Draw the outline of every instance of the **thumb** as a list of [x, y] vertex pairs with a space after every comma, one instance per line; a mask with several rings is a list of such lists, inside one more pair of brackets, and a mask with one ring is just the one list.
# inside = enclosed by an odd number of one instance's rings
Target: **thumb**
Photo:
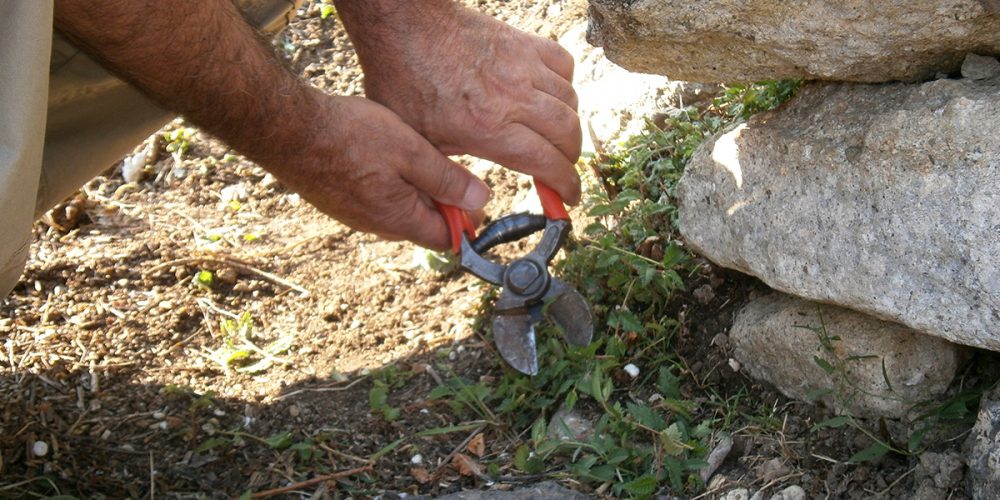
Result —
[[480, 179], [460, 165], [450, 160], [435, 149], [436, 157], [426, 158], [411, 165], [402, 175], [405, 180], [433, 199], [446, 204], [452, 205], [467, 211], [481, 210], [493, 195], [487, 185]]

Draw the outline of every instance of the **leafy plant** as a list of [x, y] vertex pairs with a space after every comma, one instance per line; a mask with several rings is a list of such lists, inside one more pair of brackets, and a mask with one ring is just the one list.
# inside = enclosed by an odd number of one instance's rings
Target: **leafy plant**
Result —
[[[869, 422], [849, 414], [842, 414], [816, 424], [813, 428], [814, 432], [826, 428], [837, 428], [848, 426], [865, 435], [871, 441], [867, 447], [853, 454], [847, 461], [855, 463], [877, 460], [889, 453], [905, 456], [918, 455], [928, 449], [925, 439], [930, 432], [957, 423], [966, 423], [974, 415], [984, 388], [965, 391], [942, 402], [924, 402], [910, 401], [896, 395], [885, 365], [885, 359], [875, 355], [857, 355], [843, 356], [839, 354], [835, 344], [842, 340], [839, 336], [830, 335], [820, 312], [818, 326], [805, 325], [800, 327], [811, 331], [817, 335], [820, 354], [814, 356], [814, 363], [833, 380], [833, 387], [816, 389], [809, 395], [814, 398], [832, 397], [843, 406], [859, 393], [905, 403], [914, 408], [928, 408], [913, 421], [920, 427], [909, 435], [905, 443], [895, 442], [887, 430], [884, 420], [878, 420], [879, 431], [871, 431]], [[872, 359], [880, 359], [883, 379], [889, 392], [874, 394], [858, 386], [850, 376], [851, 364]]]
[[325, 20], [331, 16], [336, 16], [336, 9], [330, 0], [323, 0], [320, 6], [320, 15], [321, 19]]
[[[475, 382], [453, 378], [432, 391], [429, 398], [446, 400], [458, 417], [475, 416], [527, 434], [514, 446], [513, 467], [528, 474], [559, 470], [614, 496], [647, 497], [664, 488], [682, 496], [704, 488], [698, 473], [721, 426], [731, 424], [737, 402], [713, 397], [695, 401], [681, 391], [686, 375], [673, 350], [673, 340], [683, 326], [675, 299], [698, 270], [677, 237], [675, 189], [687, 163], [707, 137], [789, 98], [798, 86], [797, 82], [769, 82], [730, 87], [706, 109], [678, 109], [660, 128], [649, 123], [645, 132], [626, 141], [619, 150], [598, 156], [592, 166], [604, 189], [588, 191], [585, 201], [590, 219], [581, 241], [571, 242], [556, 272], [587, 296], [595, 312], [596, 341], [582, 348], [564, 344], [557, 326], [544, 322], [536, 327], [540, 371], [530, 378], [506, 367], [500, 379]], [[547, 435], [547, 424], [556, 408], [583, 410], [596, 416], [593, 431], [567, 440]], [[633, 376], [623, 369], [627, 365], [653, 368]], [[486, 291], [484, 305], [492, 301], [493, 291]]]
[[195, 129], [184, 127], [179, 127], [164, 133], [163, 137], [166, 142], [166, 151], [170, 153], [174, 158], [176, 162], [180, 161], [185, 153], [190, 149], [191, 141], [196, 134]]
[[238, 371], [253, 374], [263, 372], [275, 364], [289, 364], [289, 361], [277, 356], [289, 350], [292, 341], [291, 337], [282, 337], [261, 348], [256, 344], [254, 322], [249, 312], [245, 312], [236, 319], [223, 318], [220, 323], [220, 333], [223, 339], [223, 346], [212, 352], [211, 358], [222, 367], [227, 374], [234, 365]]

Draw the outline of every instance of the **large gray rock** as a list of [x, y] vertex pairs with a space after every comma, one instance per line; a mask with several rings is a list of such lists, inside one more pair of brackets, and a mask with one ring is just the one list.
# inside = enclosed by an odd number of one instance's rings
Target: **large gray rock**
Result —
[[678, 187], [680, 231], [693, 249], [720, 265], [757, 276], [773, 288], [816, 301], [830, 303], [868, 313], [950, 341], [1000, 351], [1000, 112], [1000, 85], [999, 81], [940, 80], [922, 84], [861, 85], [811, 84], [783, 108], [754, 117], [749, 123], [706, 143], [696, 152]]
[[788, 397], [803, 400], [815, 399], [818, 391], [831, 391], [820, 399], [836, 410], [858, 416], [902, 417], [917, 402], [934, 399], [944, 393], [959, 367], [962, 356], [960, 347], [941, 339], [924, 335], [898, 324], [882, 321], [845, 309], [814, 303], [778, 293], [774, 293], [751, 301], [737, 316], [730, 334], [735, 357], [752, 377], [769, 382]]
[[977, 420], [970, 437], [971, 449], [968, 455], [969, 476], [973, 497], [977, 499], [994, 499], [1000, 490], [1000, 386], [983, 395]]
[[708, 82], [746, 81], [779, 78], [796, 78], [864, 82], [913, 81], [931, 78], [938, 72], [953, 72], [959, 69], [966, 52], [1000, 55], [1000, 17], [995, 8], [996, 0], [877, 0], [873, 1], [735, 0], [591, 0], [589, 41], [604, 48], [609, 59], [633, 71], [662, 74], [677, 80]]

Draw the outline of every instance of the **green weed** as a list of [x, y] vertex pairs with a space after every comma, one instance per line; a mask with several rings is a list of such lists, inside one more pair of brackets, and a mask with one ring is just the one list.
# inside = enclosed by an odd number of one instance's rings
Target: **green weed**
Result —
[[[618, 150], [599, 155], [593, 168], [603, 189], [588, 191], [585, 201], [589, 215], [582, 240], [571, 242], [555, 273], [584, 293], [594, 308], [597, 336], [589, 347], [566, 346], [556, 326], [544, 322], [537, 327], [540, 373], [530, 378], [506, 367], [498, 379], [475, 382], [454, 378], [432, 391], [428, 398], [447, 401], [459, 418], [476, 417], [512, 431], [513, 467], [527, 474], [567, 475], [612, 496], [647, 497], [665, 488], [676, 495], [692, 494], [705, 488], [698, 474], [716, 436], [736, 419], [741, 399], [695, 398], [681, 391], [687, 376], [674, 352], [673, 340], [684, 324], [674, 300], [698, 271], [692, 259], [677, 238], [675, 188], [688, 161], [703, 140], [757, 112], [780, 104], [797, 90], [798, 82], [768, 82], [729, 88], [706, 109], [689, 108], [676, 112], [659, 128], [650, 124], [644, 133], [625, 142]], [[566, 440], [548, 435], [548, 422], [559, 407], [583, 411], [596, 417], [592, 432]], [[634, 377], [623, 369], [628, 363], [640, 368]], [[486, 292], [485, 303], [491, 301], [493, 291]]]
[[170, 153], [174, 158], [176, 162], [180, 162], [183, 158], [184, 154], [189, 150], [192, 140], [197, 133], [195, 129], [184, 127], [178, 127], [163, 134], [163, 138], [166, 142], [166, 151]]
[[[980, 388], [964, 391], [943, 401], [911, 401], [897, 395], [886, 369], [884, 359], [877, 355], [856, 355], [844, 356], [837, 353], [836, 344], [842, 340], [838, 335], [830, 335], [820, 312], [818, 325], [801, 326], [817, 335], [820, 354], [813, 357], [817, 367], [832, 379], [833, 386], [815, 389], [809, 394], [812, 399], [831, 397], [843, 407], [854, 397], [861, 394], [902, 402], [914, 409], [924, 408], [911, 422], [916, 430], [910, 434], [905, 443], [895, 441], [888, 431], [884, 419], [877, 420], [878, 431], [870, 429], [871, 423], [847, 413], [825, 420], [813, 426], [813, 432], [826, 428], [851, 427], [867, 437], [870, 443], [867, 447], [853, 454], [847, 461], [854, 463], [875, 461], [890, 453], [902, 456], [913, 456], [921, 454], [933, 445], [926, 442], [929, 432], [943, 430], [956, 424], [967, 425], [975, 414], [980, 397], [986, 388]], [[852, 364], [874, 358], [881, 359], [882, 376], [887, 389], [885, 393], [875, 394], [858, 386], [850, 376]]]
[[223, 341], [223, 345], [212, 352], [210, 357], [227, 373], [234, 368], [238, 371], [253, 374], [264, 372], [275, 364], [289, 364], [290, 362], [278, 356], [286, 352], [291, 348], [292, 338], [287, 336], [278, 339], [262, 347], [257, 346], [254, 322], [249, 312], [245, 312], [235, 319], [223, 318], [220, 323], [220, 335]]

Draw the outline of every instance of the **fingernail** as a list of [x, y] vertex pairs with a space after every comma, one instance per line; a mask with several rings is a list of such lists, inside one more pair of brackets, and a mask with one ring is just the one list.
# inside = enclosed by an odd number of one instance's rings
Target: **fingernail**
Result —
[[463, 203], [464, 210], [477, 210], [485, 207], [492, 195], [490, 190], [482, 181], [476, 180], [469, 183], [464, 194]]

